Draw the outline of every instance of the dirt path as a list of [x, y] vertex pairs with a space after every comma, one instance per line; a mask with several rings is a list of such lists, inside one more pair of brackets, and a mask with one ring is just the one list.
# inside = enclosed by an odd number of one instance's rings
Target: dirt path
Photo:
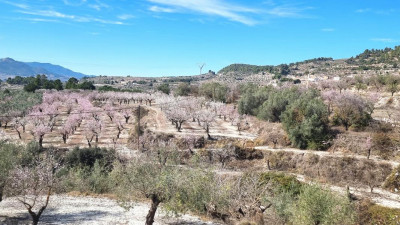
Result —
[[[108, 198], [81, 197], [61, 196], [53, 196], [51, 200], [51, 204], [42, 216], [40, 224], [51, 224], [55, 225], [60, 224], [99, 225], [118, 224], [143, 225], [145, 220], [149, 205], [145, 203], [137, 203], [134, 208], [127, 211], [120, 207], [116, 201]], [[30, 219], [26, 210], [14, 198], [9, 198], [0, 203], [0, 224], [14, 222], [14, 224], [25, 224], [30, 223]], [[166, 217], [166, 213], [158, 209], [154, 224], [162, 225], [163, 224], [210, 225], [219, 223], [203, 221], [197, 217], [189, 215], [184, 215], [178, 218], [172, 217]]]
[[[268, 146], [258, 146], [254, 148], [262, 151], [283, 152], [290, 152], [298, 154], [312, 154], [317, 155], [323, 157], [337, 157], [335, 158], [352, 157], [358, 159], [367, 159], [367, 157], [365, 156], [353, 154], [345, 154], [341, 152], [335, 152], [335, 153], [323, 151], [303, 150], [296, 149], [292, 148], [279, 148], [275, 149]], [[378, 163], [386, 163], [390, 164], [394, 168], [400, 165], [400, 162], [387, 160], [382, 160], [372, 156], [368, 159]]]

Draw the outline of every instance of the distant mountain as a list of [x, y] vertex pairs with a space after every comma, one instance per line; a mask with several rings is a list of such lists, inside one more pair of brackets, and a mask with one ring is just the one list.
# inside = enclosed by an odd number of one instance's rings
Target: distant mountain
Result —
[[22, 62], [16, 61], [11, 58], [4, 58], [0, 60], [0, 79], [4, 79], [8, 77], [20, 76], [25, 77], [31, 76], [35, 76], [38, 74], [43, 74], [47, 75], [49, 79], [55, 79], [66, 80], [70, 78], [70, 77], [74, 77], [79, 79], [88, 75], [76, 72], [58, 65], [54, 65], [49, 63], [27, 62]]
[[51, 73], [65, 76], [70, 77], [74, 77], [79, 79], [83, 77], [88, 76], [82, 73], [76, 72], [58, 65], [55, 65], [48, 63], [30, 62], [26, 63], [26, 64], [32, 67], [37, 68], [44, 69], [50, 72]]

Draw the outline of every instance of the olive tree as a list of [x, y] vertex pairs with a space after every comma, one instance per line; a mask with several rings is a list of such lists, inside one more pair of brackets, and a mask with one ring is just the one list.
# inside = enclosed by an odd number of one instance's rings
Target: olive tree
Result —
[[282, 121], [283, 127], [293, 145], [299, 148], [305, 149], [306, 148], [319, 149], [324, 148], [325, 141], [329, 140], [329, 114], [326, 106], [320, 98], [315, 90], [312, 90], [304, 94], [293, 103], [289, 107], [282, 115]]
[[350, 201], [347, 197], [338, 195], [314, 185], [306, 185], [301, 190], [299, 195], [290, 208], [290, 221], [294, 224], [353, 224], [355, 217], [354, 210]]
[[115, 176], [119, 184], [119, 197], [122, 202], [124, 207], [128, 208], [135, 207], [131, 204], [131, 200], [138, 201], [143, 198], [149, 199], [151, 203], [146, 219], [145, 225], [149, 225], [153, 224], [156, 212], [160, 205], [163, 204], [163, 208], [169, 211], [177, 213], [180, 212], [185, 212], [189, 210], [193, 212], [206, 212], [208, 204], [212, 201], [212, 194], [213, 174], [201, 169], [190, 169], [178, 165], [164, 155], [158, 161], [139, 159], [135, 160], [127, 166], [118, 168], [118, 175]]
[[262, 104], [261, 108], [260, 108], [257, 116], [262, 119], [267, 120], [273, 122], [281, 122], [281, 116], [288, 106], [290, 104], [298, 97], [300, 93], [299, 92], [296, 88], [287, 88], [281, 91], [273, 92], [266, 101]]
[[14, 168], [17, 161], [16, 155], [17, 155], [19, 151], [22, 151], [22, 148], [13, 144], [8, 143], [3, 141], [0, 141], [0, 202], [2, 201], [4, 188], [7, 182], [7, 179], [12, 169]]
[[392, 75], [391, 75], [387, 77], [386, 78], [386, 82], [387, 90], [391, 93], [392, 97], [399, 89], [398, 87], [400, 82], [400, 77]]

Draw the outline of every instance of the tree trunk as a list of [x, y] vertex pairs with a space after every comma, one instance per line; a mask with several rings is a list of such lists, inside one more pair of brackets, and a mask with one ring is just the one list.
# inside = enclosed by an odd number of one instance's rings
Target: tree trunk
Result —
[[88, 140], [87, 139], [88, 147], [91, 148], [91, 142]]
[[3, 195], [3, 187], [0, 187], [0, 203], [2, 201]]
[[17, 129], [16, 130], [16, 131], [18, 134], [19, 139], [22, 139], [20, 131]]
[[349, 126], [346, 122], [344, 125], [345, 126], [345, 130], [348, 131]]
[[209, 126], [206, 126], [206, 132], [208, 136], [208, 139], [211, 140], [212, 139], [209, 133], [210, 131], [209, 130]]
[[32, 215], [31, 214], [33, 223], [31, 224], [36, 225], [37, 225], [39, 221], [39, 217], [35, 215], [36, 216]]
[[177, 126], [178, 132], [181, 132], [182, 123], [184, 122], [178, 122], [178, 128]]
[[151, 206], [148, 213], [146, 217], [146, 221], [145, 225], [152, 225], [154, 222], [155, 213], [156, 213], [158, 206], [161, 202], [156, 195], [153, 195], [151, 200], [152, 200]]
[[39, 144], [40, 148], [44, 147], [42, 146], [43, 142], [43, 137], [39, 137]]

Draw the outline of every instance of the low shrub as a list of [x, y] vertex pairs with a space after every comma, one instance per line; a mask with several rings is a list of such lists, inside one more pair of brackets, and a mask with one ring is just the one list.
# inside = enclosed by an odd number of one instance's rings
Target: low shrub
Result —
[[369, 201], [365, 201], [360, 203], [358, 207], [358, 220], [359, 224], [372, 225], [382, 224], [389, 225], [396, 225], [400, 224], [400, 210], [396, 209], [392, 209], [373, 204]]
[[65, 192], [78, 191], [81, 193], [91, 193], [102, 194], [111, 192], [113, 187], [113, 183], [109, 173], [105, 172], [103, 167], [96, 161], [93, 166], [93, 168], [85, 167], [87, 168], [76, 167], [64, 172], [68, 173], [64, 177], [63, 181], [60, 187], [59, 191]]
[[76, 148], [74, 149], [66, 155], [65, 161], [66, 165], [70, 168], [78, 167], [85, 168], [83, 167], [88, 167], [92, 168], [95, 164], [95, 162], [98, 162], [100, 166], [110, 169], [113, 163], [116, 158], [116, 155], [115, 150], [112, 149], [108, 150], [104, 148], [99, 148], [95, 147], [97, 148]]
[[380, 132], [375, 134], [374, 134], [372, 139], [373, 143], [373, 149], [377, 151], [378, 151], [380, 157], [381, 157], [384, 159], [388, 159], [393, 155], [394, 149], [394, 144], [391, 138], [387, 133]]
[[298, 196], [289, 209], [290, 213], [289, 220], [294, 224], [339, 224], [337, 225], [353, 224], [355, 220], [355, 213], [353, 206], [348, 198], [323, 189], [321, 187], [313, 185], [305, 185]]
[[388, 189], [393, 192], [398, 192], [400, 189], [400, 166], [398, 166], [388, 177], [385, 182], [383, 186], [384, 188]]
[[271, 183], [275, 186], [276, 186], [277, 190], [286, 192], [290, 192], [294, 195], [296, 195], [300, 193], [300, 188], [301, 190], [302, 185], [294, 176], [290, 176], [283, 173], [269, 172], [261, 174], [260, 179], [262, 184]]

